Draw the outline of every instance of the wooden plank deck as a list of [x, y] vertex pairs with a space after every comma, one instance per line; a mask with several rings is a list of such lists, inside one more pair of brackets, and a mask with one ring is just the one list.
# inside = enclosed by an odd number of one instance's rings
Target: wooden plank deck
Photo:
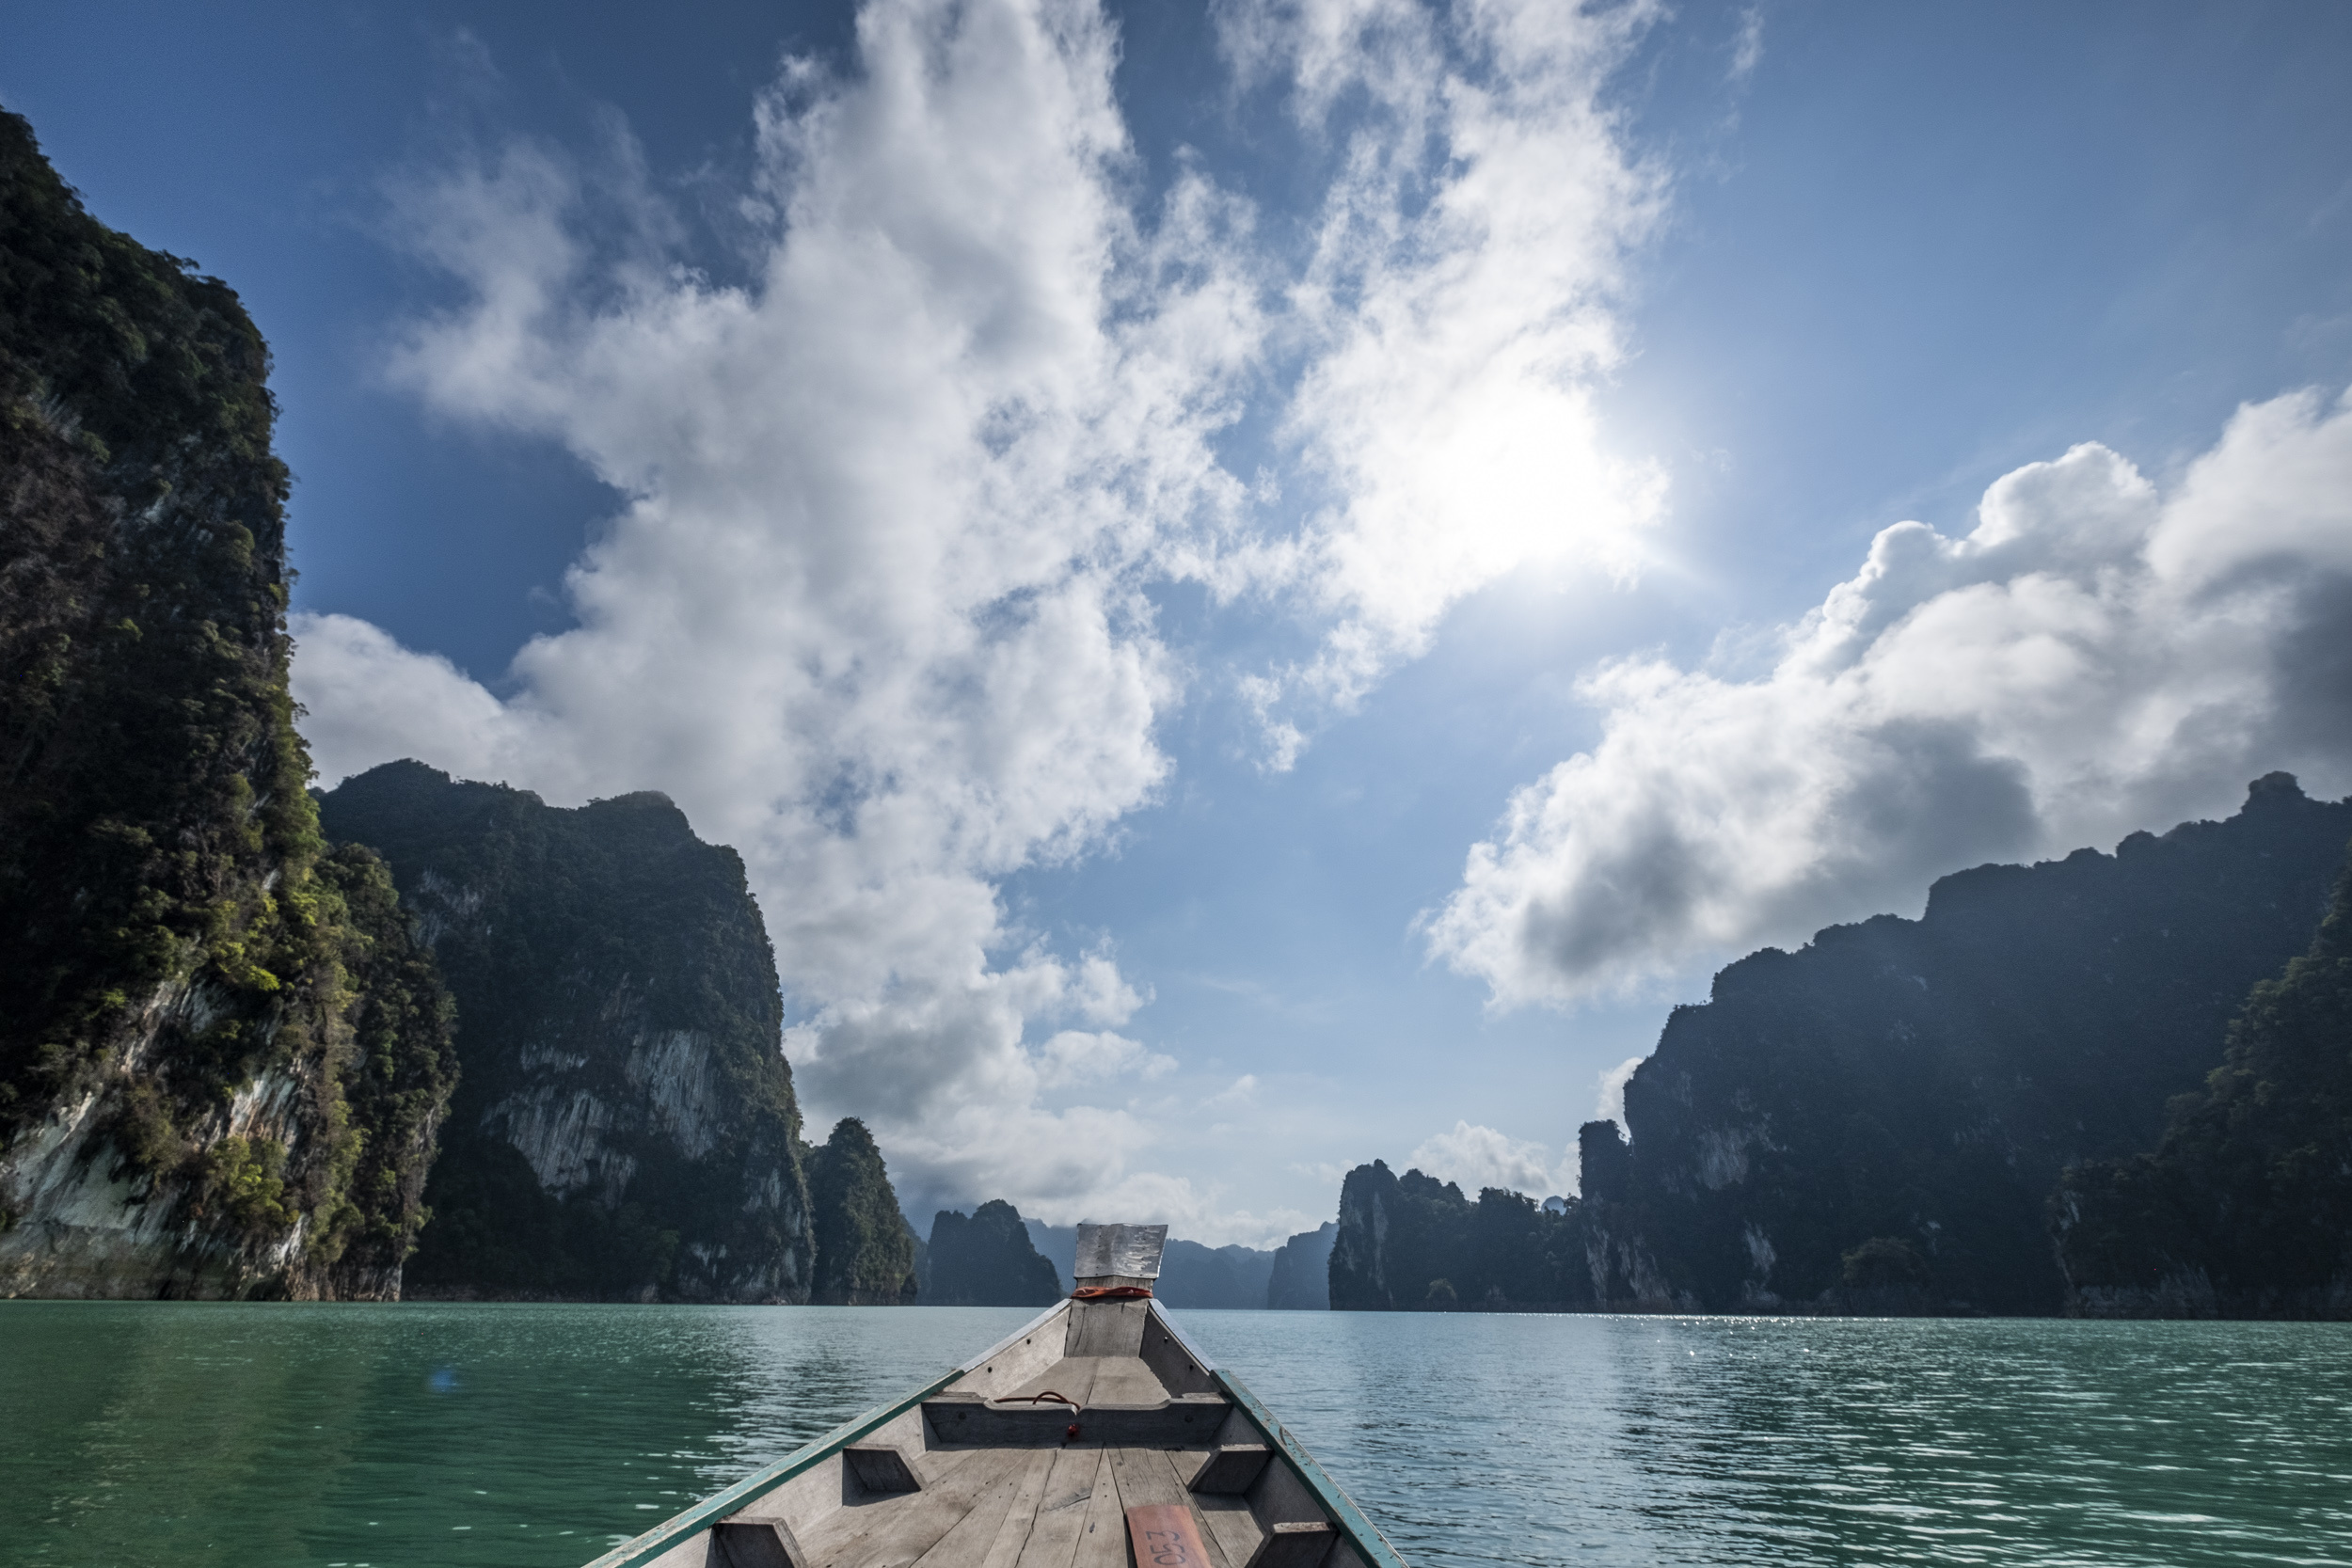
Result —
[[959, 1454], [919, 1491], [867, 1495], [835, 1512], [804, 1537], [807, 1568], [1129, 1568], [1126, 1510], [1152, 1506], [1182, 1508], [1191, 1519], [1207, 1550], [1208, 1568], [1244, 1568], [1264, 1536], [1238, 1497], [1196, 1497], [1183, 1478], [1200, 1466], [1203, 1451], [1076, 1444], [1063, 1449], [975, 1449]]

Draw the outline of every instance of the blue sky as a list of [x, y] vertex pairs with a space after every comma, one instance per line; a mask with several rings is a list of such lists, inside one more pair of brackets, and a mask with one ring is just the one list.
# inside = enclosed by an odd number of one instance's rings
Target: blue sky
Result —
[[1328, 1215], [1342, 1169], [1375, 1156], [1554, 1191], [1603, 1084], [1728, 957], [1884, 909], [1915, 913], [1933, 875], [2232, 810], [2247, 778], [2283, 766], [2330, 795], [2347, 789], [2352, 370], [2352, 13], [2333, 5], [1433, 7], [1394, 0], [1127, 7], [896, 0], [850, 6], [0, 6], [0, 91], [101, 217], [230, 279], [272, 340], [294, 495], [300, 694], [327, 775], [407, 753], [562, 800], [659, 786], [752, 863], [797, 1020], [788, 1046], [813, 1115], [868, 1117], [913, 1207], [1006, 1195], [1042, 1218], [1166, 1218], [1201, 1240], [1258, 1242]]

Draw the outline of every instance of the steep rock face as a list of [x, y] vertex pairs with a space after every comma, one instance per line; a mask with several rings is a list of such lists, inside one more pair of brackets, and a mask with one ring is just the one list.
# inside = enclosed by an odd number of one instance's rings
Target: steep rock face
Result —
[[928, 1272], [920, 1298], [925, 1305], [965, 1306], [1046, 1306], [1061, 1297], [1061, 1287], [1053, 1263], [1039, 1253], [1016, 1208], [1001, 1199], [980, 1204], [969, 1217], [958, 1211], [937, 1212], [927, 1246]]
[[1399, 1178], [1380, 1160], [1351, 1171], [1344, 1181], [1327, 1267], [1328, 1305], [1332, 1310], [1576, 1309], [1592, 1305], [1580, 1225], [1576, 1215], [1549, 1212], [1522, 1195], [1488, 1188], [1473, 1203], [1455, 1186], [1411, 1169]]
[[882, 1156], [864, 1122], [851, 1117], [837, 1123], [825, 1146], [806, 1151], [804, 1162], [810, 1194], [815, 1247], [815, 1275], [811, 1300], [823, 1305], [897, 1305], [913, 1303], [918, 1291], [914, 1273], [915, 1240], [900, 1211]]
[[1336, 1222], [1327, 1222], [1316, 1230], [1296, 1234], [1274, 1253], [1263, 1304], [1268, 1309], [1325, 1310], [1330, 1307], [1329, 1265], [1339, 1228]]
[[503, 785], [457, 782], [423, 765], [403, 761], [352, 778], [323, 799], [321, 815], [334, 835], [372, 845], [386, 858], [458, 1003], [457, 1052], [465, 1069], [426, 1197], [436, 1216], [409, 1274], [411, 1291], [490, 1296], [753, 1301], [805, 1301], [811, 1286], [813, 1248], [806, 1187], [797, 1154], [799, 1115], [781, 1045], [781, 1003], [771, 951], [738, 855], [695, 839], [682, 813], [660, 795], [630, 795], [566, 811]]
[[2089, 1316], [2352, 1318], [2352, 862], [2338, 879], [2332, 906], [2309, 952], [2292, 960], [2279, 978], [2259, 983], [2232, 1024], [2224, 1060], [2200, 1088], [2173, 1101], [2162, 1142], [2153, 1153], [2069, 1168], [2051, 1207], [2071, 1313]]
[[2127, 837], [2112, 857], [2087, 849], [2039, 866], [1986, 866], [1938, 880], [1919, 922], [1887, 916], [1823, 931], [1800, 954], [1766, 949], [1722, 971], [1707, 1006], [1678, 1008], [1626, 1091], [1630, 1149], [1606, 1123], [1585, 1128], [1583, 1199], [1579, 1205], [1597, 1299], [1612, 1305], [1750, 1310], [1839, 1300], [1865, 1243], [1903, 1243], [1925, 1260], [1919, 1292], [1943, 1309], [2055, 1312], [2064, 1289], [2044, 1227], [2044, 1205], [2065, 1165], [2150, 1147], [2162, 1126], [2167, 1099], [2195, 1087], [2214, 1064], [2228, 1018], [2249, 988], [2310, 942], [2352, 823], [2352, 803], [2312, 802], [2283, 773], [2256, 782], [2237, 816]]
[[0, 112], [0, 1295], [392, 1295], [420, 1215], [414, 1198], [447, 1091], [445, 1007], [429, 962], [418, 961], [372, 858], [359, 851], [325, 859], [287, 685], [284, 467], [273, 454], [267, 350], [230, 288], [97, 223], [43, 161], [24, 119]]

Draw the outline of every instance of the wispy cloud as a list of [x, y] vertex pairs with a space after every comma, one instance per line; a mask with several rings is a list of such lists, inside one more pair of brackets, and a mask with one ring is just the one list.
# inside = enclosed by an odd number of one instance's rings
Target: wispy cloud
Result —
[[1785, 635], [1770, 673], [1743, 681], [1646, 657], [1615, 661], [1584, 680], [1583, 693], [1603, 709], [1602, 740], [1516, 794], [1495, 838], [1471, 849], [1461, 886], [1427, 927], [1432, 952], [1488, 983], [1497, 1005], [1573, 1002], [1746, 945], [1801, 941], [1822, 923], [1915, 907], [1934, 876], [1980, 862], [2051, 853], [2234, 807], [2250, 775], [2284, 767], [2331, 794], [2352, 780], [2352, 404], [2304, 391], [2242, 409], [2167, 496], [2113, 451], [2089, 444], [2007, 475], [1987, 490], [1973, 531], [1956, 539], [1912, 521], [1880, 532], [1862, 569]]

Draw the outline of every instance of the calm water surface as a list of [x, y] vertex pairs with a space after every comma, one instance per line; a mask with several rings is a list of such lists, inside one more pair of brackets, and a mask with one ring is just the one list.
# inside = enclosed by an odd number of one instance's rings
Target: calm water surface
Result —
[[[2352, 1326], [1717, 1320], [1188, 1312], [1179, 1321], [1292, 1425], [1418, 1568], [1475, 1564], [2352, 1564]], [[145, 1565], [575, 1565], [854, 1413], [979, 1350], [1030, 1314], [1001, 1310], [8, 1303], [0, 1303], [0, 1562], [141, 1568]]]

